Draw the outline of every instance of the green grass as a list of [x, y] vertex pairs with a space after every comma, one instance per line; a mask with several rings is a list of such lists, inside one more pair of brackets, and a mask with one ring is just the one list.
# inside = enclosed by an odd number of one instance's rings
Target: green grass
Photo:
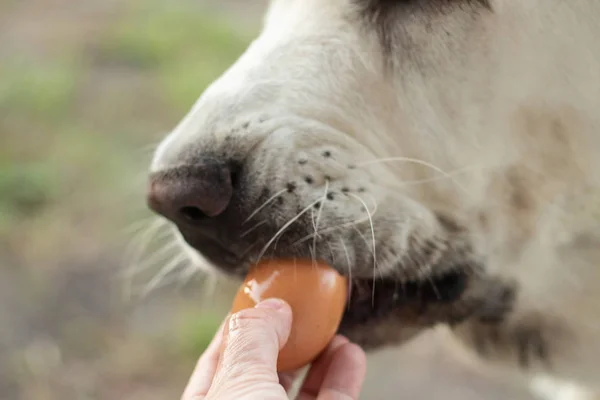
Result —
[[176, 62], [185, 58], [202, 56], [207, 57], [218, 63], [229, 62], [236, 58], [245, 47], [247, 43], [218, 18], [212, 15], [205, 15], [182, 8], [171, 6], [167, 8], [158, 6], [149, 8], [145, 7], [141, 10], [136, 10], [116, 24], [108, 34], [102, 47], [106, 55], [126, 64], [142, 68], [154, 68]]
[[169, 6], [169, 8], [138, 6], [133, 13], [114, 26], [103, 41], [100, 47], [101, 56], [116, 63], [155, 73], [162, 90], [167, 97], [167, 102], [180, 110], [187, 110], [203, 90], [229, 66], [234, 62], [248, 45], [249, 39], [237, 32], [217, 17], [197, 12], [190, 12], [188, 8]]
[[180, 353], [187, 357], [195, 358], [205, 350], [210, 343], [214, 335], [222, 321], [222, 317], [203, 312], [200, 316], [196, 314], [191, 313], [183, 318], [183, 322], [179, 328], [178, 349]]
[[4, 165], [0, 165], [0, 237], [6, 235], [12, 227], [20, 222], [24, 219], [33, 217], [45, 207], [49, 203], [55, 199], [57, 190], [51, 171], [43, 164], [8, 164]]
[[79, 71], [66, 60], [61, 60], [57, 62], [46, 64], [34, 64], [23, 62], [13, 62], [3, 65], [0, 69], [0, 74], [3, 78], [0, 82], [0, 113], [9, 117], [13, 114], [30, 116], [38, 120], [51, 121], [67, 118], [68, 114], [74, 103]]

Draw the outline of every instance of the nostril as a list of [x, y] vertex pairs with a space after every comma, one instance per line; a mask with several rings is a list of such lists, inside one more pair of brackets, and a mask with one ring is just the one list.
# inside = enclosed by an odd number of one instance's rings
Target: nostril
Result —
[[237, 188], [238, 186], [239, 180], [239, 176], [237, 172], [232, 171], [230, 175], [230, 179], [231, 185], [233, 188]]
[[238, 188], [240, 175], [240, 171], [241, 167], [236, 164], [234, 164], [229, 166], [230, 170], [230, 178], [231, 186], [234, 188]]
[[189, 206], [185, 206], [187, 207], [182, 207], [179, 211], [180, 215], [181, 215], [187, 220], [190, 222], [199, 222], [207, 218], [207, 216], [202, 210], [197, 207]]
[[218, 216], [226, 210], [232, 198], [234, 182], [237, 182], [239, 169], [233, 169], [223, 164], [206, 162], [202, 164], [190, 165], [185, 165], [155, 173], [150, 178], [150, 185], [147, 198], [150, 208], [176, 223], [197, 223]]

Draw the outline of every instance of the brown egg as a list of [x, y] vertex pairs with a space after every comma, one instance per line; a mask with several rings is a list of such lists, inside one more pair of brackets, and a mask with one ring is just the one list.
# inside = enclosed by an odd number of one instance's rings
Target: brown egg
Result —
[[244, 282], [239, 289], [233, 303], [232, 312], [253, 307], [262, 300], [275, 297], [285, 300], [291, 306], [293, 314], [292, 328], [288, 341], [279, 354], [277, 366], [278, 371], [291, 371], [308, 365], [323, 351], [334, 336], [340, 323], [347, 299], [348, 280], [328, 265], [307, 260], [274, 260], [261, 263], [252, 268]]

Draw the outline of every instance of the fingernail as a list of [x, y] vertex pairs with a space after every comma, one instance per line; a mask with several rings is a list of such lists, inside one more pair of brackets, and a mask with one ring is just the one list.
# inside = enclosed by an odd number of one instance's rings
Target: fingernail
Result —
[[267, 308], [277, 310], [281, 310], [284, 306], [285, 308], [285, 303], [283, 300], [275, 298], [272, 298], [264, 300], [256, 305], [256, 308]]

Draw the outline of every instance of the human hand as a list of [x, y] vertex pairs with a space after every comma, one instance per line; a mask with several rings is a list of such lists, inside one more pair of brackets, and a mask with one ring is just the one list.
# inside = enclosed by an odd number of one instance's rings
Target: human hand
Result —
[[[184, 400], [289, 400], [287, 392], [293, 383], [296, 373], [278, 374], [276, 368], [278, 352], [285, 345], [290, 333], [292, 318], [292, 313], [288, 304], [278, 299], [268, 299], [258, 304], [255, 308], [242, 310], [226, 319], [211, 343], [200, 358], [181, 399]], [[362, 349], [341, 336], [336, 336], [325, 350], [312, 365], [298, 395], [297, 400], [357, 400], [366, 374], [366, 358]]]

